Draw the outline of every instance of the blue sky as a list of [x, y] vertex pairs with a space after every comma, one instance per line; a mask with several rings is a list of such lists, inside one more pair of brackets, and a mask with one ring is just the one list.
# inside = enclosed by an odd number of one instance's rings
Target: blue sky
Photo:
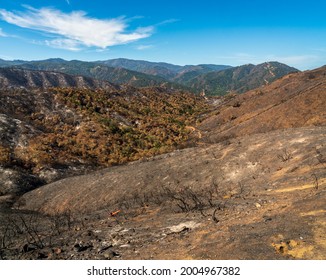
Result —
[[256, 0], [244, 1], [235, 0], [231, 1], [207, 0], [196, 1], [146, 0], [142, 1], [130, 0], [94, 0], [90, 1], [78, 0], [25, 0], [21, 1], [0, 0], [0, 59], [15, 59], [34, 60], [58, 57], [70, 60], [77, 59], [89, 61], [110, 59], [121, 57], [154, 61], [162, 61], [181, 65], [206, 63], [236, 65], [251, 63], [257, 64], [267, 61], [279, 61], [303, 70], [315, 68], [326, 64], [326, 0], [299, 1], [287, 0], [260, 1]]

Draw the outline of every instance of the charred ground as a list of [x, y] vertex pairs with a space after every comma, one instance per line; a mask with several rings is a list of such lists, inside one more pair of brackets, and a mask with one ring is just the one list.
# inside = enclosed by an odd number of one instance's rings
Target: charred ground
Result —
[[[11, 209], [4, 210], [1, 218], [2, 258], [91, 259], [326, 259], [326, 217], [325, 201], [326, 173], [325, 168], [326, 160], [324, 103], [326, 105], [326, 68], [320, 68], [315, 71], [293, 74], [262, 88], [240, 95], [231, 95], [216, 99], [184, 99], [185, 104], [196, 101], [199, 108], [177, 127], [184, 129], [186, 134], [179, 133], [177, 145], [188, 143], [191, 147], [152, 157], [146, 157], [134, 162], [97, 171], [91, 174], [63, 179], [28, 192], [19, 199]], [[98, 101], [87, 103], [82, 91], [55, 91], [50, 93], [78, 116], [91, 112], [86, 116], [93, 121], [108, 114], [95, 109], [104, 107]], [[178, 106], [170, 112], [184, 116]], [[159, 108], [161, 103], [155, 99], [151, 106]], [[164, 118], [163, 109], [156, 114]], [[122, 119], [131, 123], [134, 117]], [[79, 104], [79, 100], [85, 100], [86, 104]], [[55, 158], [60, 159], [60, 149]], [[130, 108], [125, 108], [129, 113], [134, 111]], [[171, 93], [169, 98], [178, 98]], [[158, 89], [154, 96], [160, 96]], [[138, 116], [145, 116], [143, 111]], [[130, 97], [126, 94], [120, 98]]]

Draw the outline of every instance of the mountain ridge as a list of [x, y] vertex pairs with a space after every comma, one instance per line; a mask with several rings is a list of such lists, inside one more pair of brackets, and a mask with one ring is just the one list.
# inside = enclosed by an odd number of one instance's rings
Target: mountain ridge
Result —
[[270, 83], [290, 73], [301, 72], [294, 68], [278, 62], [266, 62], [259, 65], [249, 64], [215, 72], [211, 72], [199, 75], [191, 79], [184, 84], [188, 87], [195, 90], [198, 93], [204, 89], [209, 95], [223, 95], [228, 92], [241, 93]]
[[10, 87], [33, 88], [39, 88], [62, 87], [90, 88], [94, 89], [98, 88], [116, 90], [120, 87], [107, 81], [102, 81], [83, 76], [74, 76], [62, 73], [62, 72], [31, 70], [23, 69], [12, 67], [6, 68], [0, 68], [0, 88]]
[[115, 68], [92, 62], [88, 62], [76, 60], [67, 61], [59, 58], [49, 59], [38, 61], [33, 61], [16, 64], [10, 64], [11, 67], [20, 68], [30, 70], [34, 70], [58, 72], [64, 73], [70, 75], [87, 77], [98, 80], [107, 81], [114, 84], [123, 84], [136, 87], [157, 86], [167, 86], [171, 88], [184, 88], [183, 86], [174, 84], [160, 77], [149, 75], [134, 71], [122, 68]]
[[103, 61], [99, 61], [99, 62], [109, 66], [116, 67], [120, 67], [135, 71], [162, 77], [167, 79], [173, 82], [177, 76], [183, 73], [192, 71], [199, 70], [204, 73], [212, 71], [217, 71], [232, 67], [227, 65], [202, 64], [196, 65], [186, 65], [182, 66], [163, 62], [152, 62], [141, 60], [134, 60], [122, 58], [114, 59]]
[[76, 60], [67, 61], [58, 58], [44, 60], [27, 62], [21, 61], [0, 61], [0, 66], [11, 66], [24, 69], [54, 71], [61, 72], [72, 75], [77, 75], [86, 76], [95, 79], [108, 81], [115, 84], [125, 84], [136, 87], [155, 86], [164, 86], [170, 88], [190, 90], [194, 93], [198, 94], [204, 91], [208, 95], [224, 95], [231, 91], [239, 93], [267, 84], [291, 72], [298, 72], [298, 70], [281, 63], [275, 62], [269, 62], [256, 65], [252, 64], [234, 67], [223, 65], [205, 64], [180, 66], [166, 63], [158, 63], [139, 60], [121, 59], [123, 58], [104, 61], [92, 62], [87, 62]]
[[202, 132], [203, 140], [210, 142], [222, 141], [229, 138], [238, 137], [254, 133], [266, 133], [273, 130], [292, 127], [313, 126], [325, 126], [326, 115], [322, 108], [325, 102], [325, 97], [326, 83], [325, 79], [326, 71], [326, 66], [313, 70], [288, 74], [270, 84], [247, 92], [239, 95], [231, 95], [229, 100], [217, 107], [210, 117], [206, 118], [197, 128]]

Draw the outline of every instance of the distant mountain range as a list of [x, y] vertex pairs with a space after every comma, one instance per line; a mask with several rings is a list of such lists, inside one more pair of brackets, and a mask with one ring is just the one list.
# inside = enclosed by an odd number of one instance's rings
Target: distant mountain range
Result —
[[150, 75], [159, 76], [171, 81], [177, 81], [183, 85], [183, 78], [182, 78], [185, 74], [185, 80], [188, 79], [190, 72], [192, 77], [194, 77], [200, 74], [208, 73], [208, 72], [224, 70], [232, 67], [233, 66], [223, 65], [206, 64], [196, 65], [189, 65], [183, 66], [177, 65], [161, 62], [151, 62], [140, 60], [133, 60], [121, 58], [103, 61], [97, 62], [111, 67], [118, 68], [123, 68], [139, 72]]
[[188, 88], [193, 92], [198, 93], [204, 90], [209, 95], [223, 95], [230, 91], [241, 93], [246, 91], [263, 85], [268, 84], [285, 75], [292, 72], [298, 72], [298, 70], [281, 63], [275, 62], [268, 62], [257, 65], [250, 64], [236, 67], [225, 65], [206, 64], [181, 66], [165, 63], [159, 63], [137, 60], [132, 60], [120, 58], [111, 60], [97, 62], [113, 67], [124, 68], [130, 70], [161, 77], [173, 82], [184, 86]]
[[98, 88], [114, 90], [118, 90], [119, 86], [113, 84], [107, 81], [98, 80], [83, 76], [74, 76], [62, 73], [57, 72], [43, 71], [39, 71], [17, 68], [8, 67], [4, 68], [0, 68], [0, 88], [43, 88], [58, 87], [62, 88], [66, 87], [81, 88], [88, 88], [93, 89]]
[[210, 95], [224, 95], [226, 92], [243, 93], [249, 90], [257, 88], [264, 85], [267, 85], [276, 80], [290, 73], [299, 72], [299, 70], [277, 62], [268, 62], [256, 65], [250, 64], [231, 68], [221, 71], [215, 72], [211, 72], [194, 77], [184, 84], [195, 92], [203, 90]]
[[[100, 63], [79, 61], [78, 60], [66, 61], [62, 59], [46, 59], [48, 60], [25, 62], [23, 63], [20, 61], [15, 64], [14, 60], [11, 65], [20, 68], [32, 70], [49, 71], [59, 72], [71, 75], [76, 75], [88, 77], [94, 79], [108, 81], [117, 84], [125, 84], [137, 87], [156, 86], [161, 86], [165, 85], [172, 88], [174, 86], [168, 81], [158, 76], [153, 76], [134, 71], [129, 70], [122, 68], [113, 68]], [[3, 64], [0, 60], [0, 66]], [[4, 65], [7, 66], [8, 62]]]
[[59, 58], [36, 61], [28, 61], [16, 60], [12, 61], [0, 60], [0, 67], [12, 67], [25, 69], [66, 73], [72, 75], [84, 76], [94, 79], [101, 80], [120, 85], [125, 84], [136, 87], [159, 86], [163, 86], [168, 88], [183, 89], [191, 91], [198, 94], [204, 90], [207, 95], [224, 95], [230, 91], [240, 93], [268, 84], [285, 75], [299, 70], [277, 62], [267, 62], [262, 64], [256, 65], [251, 64], [235, 67], [224, 65], [205, 64], [180, 66], [167, 63], [162, 63], [125, 59], [121, 58], [103, 61], [91, 62], [78, 61], [78, 60], [67, 61]]

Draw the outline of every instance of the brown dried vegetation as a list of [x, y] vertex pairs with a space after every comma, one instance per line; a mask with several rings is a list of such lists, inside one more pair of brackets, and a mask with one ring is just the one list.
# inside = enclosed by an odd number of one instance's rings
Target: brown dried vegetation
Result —
[[[45, 92], [30, 92], [29, 103], [21, 104], [17, 102], [20, 94], [24, 95], [28, 93], [15, 90], [2, 92], [2, 96], [10, 99], [9, 113], [29, 123], [39, 131], [28, 140], [28, 144], [24, 147], [13, 146], [12, 149], [0, 147], [1, 163], [7, 163], [11, 155], [19, 160], [28, 168], [40, 169], [45, 166], [50, 166], [76, 164], [83, 164], [97, 166], [108, 166], [122, 163], [170, 151], [183, 144], [190, 133], [186, 126], [195, 122], [196, 116], [207, 108], [203, 100], [187, 93], [166, 91], [158, 88], [145, 88], [139, 90], [128, 88], [119, 92], [110, 92], [103, 90], [75, 89], [68, 88], [55, 88]], [[39, 104], [41, 99], [44, 104]]]

